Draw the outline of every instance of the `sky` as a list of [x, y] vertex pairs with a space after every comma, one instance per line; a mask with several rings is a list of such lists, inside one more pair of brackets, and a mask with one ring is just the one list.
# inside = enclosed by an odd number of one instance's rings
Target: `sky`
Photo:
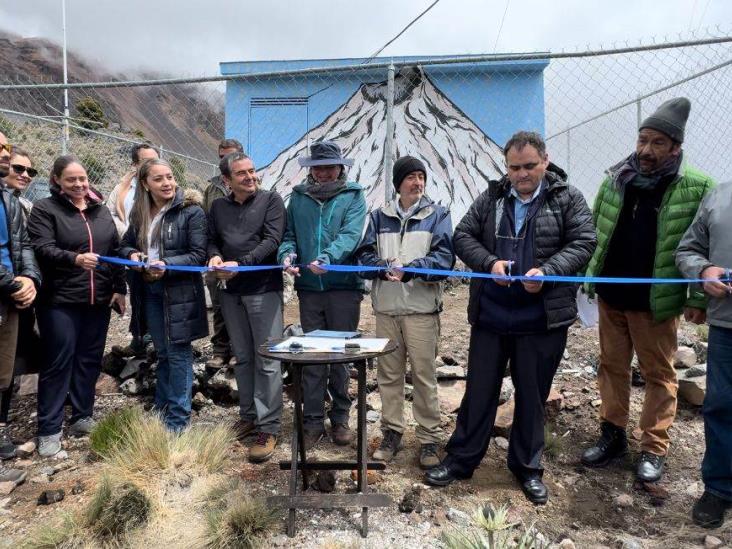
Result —
[[[218, 62], [278, 59], [368, 57], [400, 31], [415, 16], [431, 4], [433, 0], [268, 0], [260, 3], [247, 0], [123, 0], [66, 0], [68, 48], [106, 69], [120, 72], [155, 71], [181, 76], [219, 75]], [[612, 46], [613, 42], [637, 44], [640, 39], [678, 39], [678, 34], [720, 25], [727, 30], [732, 19], [732, 2], [723, 0], [458, 0], [443, 0], [380, 55], [420, 55], [569, 50]], [[25, 37], [42, 37], [62, 43], [61, 0], [0, 0], [0, 28]]]

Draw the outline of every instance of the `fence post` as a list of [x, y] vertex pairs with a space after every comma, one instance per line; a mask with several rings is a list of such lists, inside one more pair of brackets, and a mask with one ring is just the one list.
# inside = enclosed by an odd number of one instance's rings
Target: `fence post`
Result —
[[164, 158], [164, 148], [162, 142], [159, 147], [159, 158], [162, 159]]
[[[63, 99], [64, 103], [63, 118], [64, 123], [62, 131], [62, 154], [66, 155], [68, 151], [68, 142], [70, 137], [69, 128], [69, 115], [68, 92], [68, 88], [65, 87], [63, 91]], [[66, 19], [66, 4], [65, 0], [62, 0], [62, 20], [63, 42], [63, 80], [65, 85], [68, 84], [67, 57]]]
[[391, 179], [393, 163], [393, 144], [394, 124], [393, 107], [394, 109], [395, 75], [395, 68], [393, 62], [388, 67], [387, 79], [386, 124], [386, 132], [384, 150], [384, 171], [383, 175], [385, 204], [388, 204], [393, 195], [391, 183]]
[[640, 129], [642, 122], [641, 98], [639, 97], [636, 101], [636, 111], [637, 125], [636, 130]]
[[571, 165], [571, 130], [567, 130], [566, 134], [567, 136], [567, 159], [566, 172], [569, 174], [570, 178], [572, 174]]

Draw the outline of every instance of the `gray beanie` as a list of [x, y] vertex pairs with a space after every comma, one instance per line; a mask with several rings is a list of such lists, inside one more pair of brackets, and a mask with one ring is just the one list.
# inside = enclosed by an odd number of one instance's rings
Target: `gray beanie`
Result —
[[644, 120], [639, 129], [650, 128], [662, 132], [678, 143], [683, 143], [685, 127], [689, 114], [691, 106], [690, 101], [684, 97], [679, 97], [667, 101], [660, 105], [656, 111], [650, 116]]

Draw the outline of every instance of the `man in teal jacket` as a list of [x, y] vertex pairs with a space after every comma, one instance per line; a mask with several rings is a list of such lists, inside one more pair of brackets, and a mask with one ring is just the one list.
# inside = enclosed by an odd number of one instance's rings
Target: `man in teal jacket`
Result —
[[[676, 350], [679, 316], [683, 311], [686, 319], [698, 323], [704, 322], [704, 295], [690, 293], [686, 284], [598, 284], [596, 288], [588, 286], [587, 291], [599, 294], [600, 365], [598, 371], [598, 384], [602, 401], [600, 410], [601, 434], [598, 442], [582, 454], [582, 464], [599, 468], [627, 451], [626, 428], [629, 416], [631, 362], [634, 351], [647, 386], [639, 424], [641, 431], [641, 456], [635, 474], [640, 481], [655, 482], [661, 478], [670, 442], [669, 431], [675, 417], [678, 385], [673, 363]], [[599, 243], [587, 269], [588, 276], [647, 278], [680, 278], [673, 255], [683, 234], [691, 223], [702, 199], [714, 184], [711, 178], [684, 163], [682, 145], [691, 102], [682, 97], [668, 100], [641, 124], [634, 153], [610, 169], [598, 193], [593, 210]]]
[[[305, 332], [320, 329], [352, 331], [358, 328], [363, 290], [363, 283], [356, 273], [331, 272], [326, 270], [328, 265], [354, 264], [353, 254], [362, 236], [367, 210], [363, 189], [358, 183], [346, 181], [346, 168], [354, 163], [351, 159], [343, 158], [340, 147], [331, 141], [319, 141], [310, 146], [311, 157], [299, 158], [300, 165], [309, 168], [307, 179], [293, 189], [287, 209], [287, 228], [278, 252], [278, 258], [287, 272], [296, 276], [295, 288], [298, 293], [301, 325]], [[313, 446], [325, 435], [324, 410], [326, 383], [332, 399], [330, 415], [332, 440], [339, 445], [348, 445], [352, 439], [348, 424], [351, 402], [348, 394], [349, 374], [347, 365], [332, 365], [329, 367], [308, 367], [303, 370], [303, 387], [305, 443], [306, 449]], [[303, 270], [294, 265], [307, 265]]]

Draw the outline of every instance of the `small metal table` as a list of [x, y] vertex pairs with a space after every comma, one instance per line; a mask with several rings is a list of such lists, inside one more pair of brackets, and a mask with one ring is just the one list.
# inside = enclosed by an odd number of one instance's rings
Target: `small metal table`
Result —
[[[279, 361], [290, 366], [293, 374], [294, 402], [291, 461], [280, 461], [280, 469], [290, 471], [289, 496], [272, 496], [266, 499], [270, 505], [289, 509], [287, 533], [292, 538], [295, 534], [296, 509], [326, 509], [350, 507], [362, 507], [362, 522], [361, 535], [366, 538], [368, 531], [368, 507], [388, 507], [393, 502], [388, 495], [368, 492], [367, 470], [383, 470], [386, 465], [382, 462], [367, 462], [366, 396], [366, 369], [373, 366], [373, 358], [393, 352], [398, 347], [391, 339], [381, 352], [337, 353], [316, 353], [310, 352], [294, 353], [272, 352], [269, 348], [284, 340], [279, 339], [260, 346], [258, 352], [261, 356]], [[304, 444], [302, 398], [302, 371], [304, 367], [323, 367], [334, 364], [353, 363], [358, 373], [357, 448], [356, 461], [307, 461]], [[357, 471], [358, 494], [324, 494], [310, 495], [298, 494], [297, 483], [297, 472], [302, 470], [303, 482], [303, 491], [308, 488], [308, 472], [327, 470], [353, 470]]]

